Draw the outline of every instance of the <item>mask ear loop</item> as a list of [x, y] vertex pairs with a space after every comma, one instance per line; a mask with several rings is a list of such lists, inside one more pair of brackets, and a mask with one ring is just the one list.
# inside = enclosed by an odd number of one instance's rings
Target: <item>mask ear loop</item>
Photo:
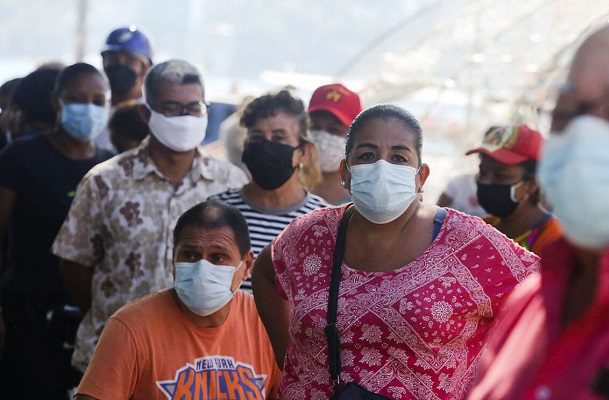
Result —
[[[245, 260], [240, 260], [242, 261], [238, 264], [233, 273], [233, 278], [237, 273], [243, 264], [244, 266], [245, 264]], [[243, 282], [243, 280], [242, 278], [239, 284], [235, 290], [233, 291], [232, 292], [233, 295], [239, 290]], [[232, 282], [231, 283], [232, 285]]]
[[[422, 201], [422, 195], [424, 191], [422, 186], [421, 185], [417, 191], [417, 194], [419, 194], [421, 198], [420, 200]], [[414, 176], [416, 177], [417, 173], [418, 175], [422, 168], [422, 163], [421, 163], [415, 172]]]
[[[517, 203], [521, 203], [521, 201], [518, 201], [515, 196], [515, 193], [518, 188], [524, 183], [524, 180], [522, 180], [518, 182], [510, 187], [510, 197], [513, 202]], [[522, 200], [526, 200], [526, 198]]]

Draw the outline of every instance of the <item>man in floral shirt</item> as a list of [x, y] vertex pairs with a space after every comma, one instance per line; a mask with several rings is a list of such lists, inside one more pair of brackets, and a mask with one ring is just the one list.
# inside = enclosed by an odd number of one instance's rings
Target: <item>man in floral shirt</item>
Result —
[[124, 304], [143, 295], [171, 286], [172, 231], [179, 216], [194, 205], [203, 201], [209, 196], [227, 189], [242, 186], [247, 180], [242, 171], [230, 163], [202, 156], [199, 145], [203, 140], [207, 123], [207, 106], [204, 99], [204, 88], [199, 73], [192, 65], [180, 60], [172, 60], [153, 66], [145, 80], [146, 104], [141, 106], [141, 114], [148, 123], [151, 133], [141, 146], [96, 166], [83, 179], [79, 185], [69, 213], [53, 245], [53, 253], [61, 258], [64, 279], [75, 301], [86, 314], [78, 330], [72, 362], [81, 372], [85, 370], [107, 319]]

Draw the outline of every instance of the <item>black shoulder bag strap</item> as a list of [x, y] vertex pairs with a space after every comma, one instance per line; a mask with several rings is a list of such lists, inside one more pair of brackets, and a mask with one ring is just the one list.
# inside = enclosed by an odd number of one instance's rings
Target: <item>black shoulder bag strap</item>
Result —
[[327, 314], [327, 324], [325, 328], [325, 333], [327, 341], [329, 364], [329, 370], [334, 389], [338, 389], [340, 382], [341, 361], [340, 352], [340, 340], [337, 325], [336, 326], [337, 316], [338, 296], [340, 281], [341, 268], [344, 252], [347, 225], [355, 208], [351, 205], [345, 210], [338, 229], [333, 258], [333, 262], [331, 276], [330, 290], [328, 299]]

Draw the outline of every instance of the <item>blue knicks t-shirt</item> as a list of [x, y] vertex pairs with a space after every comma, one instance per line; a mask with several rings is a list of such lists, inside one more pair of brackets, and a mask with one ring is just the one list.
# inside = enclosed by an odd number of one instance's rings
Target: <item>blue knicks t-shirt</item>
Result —
[[9, 225], [8, 275], [5, 279], [5, 286], [11, 290], [33, 294], [60, 293], [64, 291], [59, 271], [59, 259], [50, 252], [51, 246], [68, 212], [78, 184], [84, 175], [95, 165], [114, 156], [110, 151], [97, 149], [94, 157], [84, 160], [72, 160], [58, 151], [50, 142], [45, 134], [36, 137], [16, 140], [0, 152], [0, 186], [16, 194], [14, 207]]

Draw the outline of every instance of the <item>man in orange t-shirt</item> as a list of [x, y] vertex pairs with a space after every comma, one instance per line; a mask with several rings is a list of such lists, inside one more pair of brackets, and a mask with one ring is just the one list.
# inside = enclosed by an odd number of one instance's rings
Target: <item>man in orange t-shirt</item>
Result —
[[209, 200], [192, 208], [179, 218], [174, 231], [174, 267], [175, 287], [145, 297], [125, 306], [111, 317], [105, 327], [92, 359], [77, 390], [76, 400], [99, 399], [263, 399], [274, 398], [280, 375], [269, 339], [258, 316], [252, 295], [237, 290], [243, 280], [248, 276], [253, 260], [246, 220], [237, 209], [218, 200]]

